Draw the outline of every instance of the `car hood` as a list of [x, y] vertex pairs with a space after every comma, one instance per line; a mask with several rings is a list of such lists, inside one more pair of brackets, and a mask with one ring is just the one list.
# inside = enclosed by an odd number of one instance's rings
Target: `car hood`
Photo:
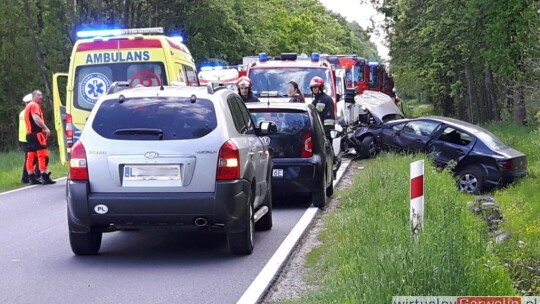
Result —
[[364, 91], [363, 94], [356, 95], [354, 99], [356, 104], [368, 110], [371, 114], [377, 121], [382, 122], [383, 117], [390, 114], [397, 114], [404, 118], [404, 116], [400, 109], [396, 105], [391, 97], [385, 94], [379, 92], [373, 91]]

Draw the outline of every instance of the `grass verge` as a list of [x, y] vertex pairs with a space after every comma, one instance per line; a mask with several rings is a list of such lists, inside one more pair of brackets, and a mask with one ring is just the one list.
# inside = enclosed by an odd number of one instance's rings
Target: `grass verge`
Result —
[[[27, 185], [21, 183], [22, 169], [24, 156], [24, 152], [20, 151], [14, 151], [10, 152], [4, 152], [0, 153], [0, 191], [6, 191], [22, 187]], [[52, 172], [50, 176], [54, 179], [67, 175], [67, 168], [60, 163], [58, 151], [50, 150], [49, 153], [49, 170]]]
[[516, 295], [510, 277], [489, 243], [486, 224], [470, 212], [465, 203], [472, 198], [455, 190], [453, 177], [447, 173], [440, 173], [427, 162], [425, 175], [426, 185], [425, 197], [426, 201], [425, 225], [417, 244], [412, 240], [409, 225], [409, 163], [420, 158], [411, 156], [398, 156], [391, 154], [384, 154], [369, 162], [363, 172], [357, 176], [351, 188], [340, 191], [341, 205], [326, 220], [326, 229], [320, 236], [323, 245], [308, 256], [309, 281], [315, 281], [321, 288], [308, 294], [298, 302], [303, 303], [389, 303], [393, 295]]
[[497, 254], [503, 261], [507, 267], [515, 283], [515, 289], [526, 295], [540, 295], [540, 191], [540, 131], [536, 126], [520, 127], [506, 123], [498, 123], [485, 126], [496, 134], [508, 144], [527, 155], [528, 162], [529, 176], [505, 189], [500, 189], [494, 193], [495, 200], [501, 207], [504, 217], [502, 229], [510, 234], [509, 239], [496, 247]]

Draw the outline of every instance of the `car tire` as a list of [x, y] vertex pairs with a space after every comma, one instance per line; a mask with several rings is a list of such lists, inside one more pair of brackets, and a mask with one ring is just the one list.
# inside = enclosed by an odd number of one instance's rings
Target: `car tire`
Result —
[[231, 253], [236, 254], [245, 254], [243, 255], [251, 254], [253, 250], [253, 240], [254, 230], [253, 211], [254, 191], [252, 190], [250, 194], [250, 199], [248, 203], [247, 213], [248, 212], [246, 219], [247, 221], [247, 228], [245, 231], [234, 233], [229, 232], [227, 235], [228, 246]]
[[96, 255], [99, 251], [101, 245], [103, 232], [99, 231], [91, 230], [90, 232], [84, 233], [76, 233], [69, 231], [69, 237], [71, 248], [74, 254], [81, 256], [92, 255]]
[[460, 191], [471, 194], [480, 194], [484, 190], [485, 182], [485, 174], [482, 168], [475, 166], [469, 166], [459, 171], [458, 176], [457, 187]]
[[323, 209], [326, 205], [326, 174], [325, 172], [322, 180], [320, 186], [312, 192], [312, 200], [313, 206]]
[[269, 187], [267, 191], [266, 196], [263, 202], [262, 206], [266, 206], [268, 209], [267, 213], [255, 223], [255, 230], [260, 231], [266, 231], [271, 229], [273, 225], [272, 214], [272, 197], [271, 184], [269, 184]]
[[378, 151], [373, 136], [367, 136], [362, 140], [361, 147], [361, 157], [366, 159], [373, 158], [378, 154]]
[[333, 195], [334, 191], [334, 184], [333, 182], [335, 178], [335, 173], [333, 170], [333, 179], [332, 177], [330, 185], [326, 188], [326, 196], [331, 197]]

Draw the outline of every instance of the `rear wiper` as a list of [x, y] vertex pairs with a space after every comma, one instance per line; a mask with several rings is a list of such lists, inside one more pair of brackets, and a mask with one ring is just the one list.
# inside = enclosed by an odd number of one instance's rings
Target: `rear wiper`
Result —
[[163, 137], [163, 130], [159, 129], [143, 128], [132, 128], [128, 129], [118, 129], [114, 131], [114, 134], [123, 135], [157, 135], [160, 141]]

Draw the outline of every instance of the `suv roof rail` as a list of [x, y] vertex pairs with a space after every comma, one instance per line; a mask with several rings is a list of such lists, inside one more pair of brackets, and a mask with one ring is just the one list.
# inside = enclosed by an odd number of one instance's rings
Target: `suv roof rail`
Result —
[[213, 94], [217, 91], [221, 89], [225, 89], [228, 87], [223, 83], [222, 83], [211, 82], [207, 83], [207, 90], [208, 94]]
[[107, 92], [107, 94], [112, 94], [118, 92], [118, 91], [130, 88], [130, 83], [127, 81], [116, 81], [111, 84], [111, 86]]

